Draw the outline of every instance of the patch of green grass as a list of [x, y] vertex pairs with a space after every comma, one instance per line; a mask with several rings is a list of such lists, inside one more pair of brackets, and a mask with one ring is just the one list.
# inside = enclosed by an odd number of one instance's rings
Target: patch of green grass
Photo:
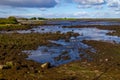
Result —
[[17, 24], [18, 23], [16, 18], [13, 16], [11, 16], [7, 18], [0, 18], [0, 24]]

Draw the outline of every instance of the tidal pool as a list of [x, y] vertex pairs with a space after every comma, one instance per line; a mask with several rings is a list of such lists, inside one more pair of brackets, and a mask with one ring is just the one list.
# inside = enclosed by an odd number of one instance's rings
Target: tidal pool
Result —
[[59, 25], [54, 25], [56, 26], [40, 26], [36, 28], [34, 28], [30, 30], [26, 30], [16, 31], [19, 33], [32, 33], [30, 32], [37, 33], [49, 33], [50, 32], [55, 33], [59, 31], [59, 32], [64, 33], [71, 32], [78, 33], [81, 35], [76, 38], [76, 39], [80, 41], [85, 40], [93, 40], [106, 41], [120, 43], [120, 37], [116, 36], [112, 36], [106, 35], [108, 33], [113, 31], [107, 30], [102, 30], [95, 28], [63, 28], [63, 27]]
[[[92, 59], [88, 56], [90, 55], [86, 54], [86, 50], [94, 53], [97, 51], [91, 46], [82, 43], [83, 40], [92, 40], [103, 41], [107, 42], [116, 43], [120, 44], [120, 37], [116, 36], [113, 36], [105, 35], [109, 32], [113, 32], [109, 30], [102, 30], [95, 28], [70, 28], [64, 27], [64, 28], [61, 26], [69, 26], [74, 25], [72, 26], [79, 25], [120, 25], [120, 23], [119, 22], [109, 21], [49, 21], [48, 24], [60, 24], [58, 25], [48, 25], [35, 27], [31, 29], [27, 30], [23, 30], [15, 31], [22, 34], [23, 33], [50, 33], [48, 32], [54, 33], [59, 32], [63, 33], [72, 32], [80, 34], [80, 36], [75, 37], [71, 37], [68, 41], [64, 40], [52, 41], [50, 40], [51, 43], [55, 43], [53, 45], [49, 46], [39, 46], [38, 49], [34, 50], [22, 51], [30, 54], [27, 59], [30, 59], [41, 63], [50, 62], [53, 66], [57, 66], [63, 64], [76, 60], [79, 60], [83, 58], [87, 58], [90, 62]], [[1, 33], [14, 33], [14, 31], [6, 31], [1, 31]], [[56, 44], [58, 45], [55, 45]]]
[[[57, 25], [55, 26], [41, 26], [37, 28], [33, 28], [34, 32], [44, 33], [51, 32], [55, 32], [60, 31], [58, 32], [64, 33], [71, 32], [78, 33], [81, 35], [76, 37], [72, 37], [68, 40], [70, 41], [61, 40], [55, 41], [51, 41], [50, 39], [50, 42], [55, 44], [59, 44], [60, 45], [45, 46], [41, 46], [37, 48], [39, 49], [26, 51], [24, 52], [30, 53], [29, 57], [26, 59], [30, 59], [41, 63], [49, 62], [53, 65], [56, 66], [70, 62], [75, 60], [79, 60], [83, 58], [86, 58], [91, 61], [92, 59], [87, 55], [85, 51], [87, 50], [91, 52], [95, 53], [96, 50], [90, 46], [87, 45], [81, 42], [84, 40], [93, 40], [109, 42], [114, 43], [118, 43], [119, 45], [120, 41], [120, 37], [114, 36], [105, 35], [109, 32], [113, 32], [112, 31], [106, 30], [102, 30], [95, 28], [62, 28], [62, 26], [57, 26]], [[80, 56], [83, 55], [82, 57]]]
[[80, 55], [84, 55], [84, 59], [85, 57], [89, 60], [93, 60], [90, 58], [89, 58], [85, 52], [85, 50], [88, 50], [92, 52], [96, 52], [95, 51], [92, 47], [82, 43], [83, 42], [77, 41], [64, 42], [66, 41], [64, 40], [60, 40], [56, 41], [51, 41], [52, 43], [59, 44], [59, 47], [58, 45], [54, 45], [47, 47], [49, 46], [41, 46], [37, 48], [39, 49], [35, 50], [24, 51], [30, 54], [28, 58], [26, 58], [32, 60], [42, 63], [49, 62], [52, 64], [50, 65], [56, 66], [70, 62], [74, 60], [78, 60], [82, 58], [81, 57]]

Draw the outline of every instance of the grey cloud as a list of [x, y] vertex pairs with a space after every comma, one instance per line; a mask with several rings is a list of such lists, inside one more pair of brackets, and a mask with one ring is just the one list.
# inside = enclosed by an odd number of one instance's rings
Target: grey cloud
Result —
[[34, 8], [48, 8], [53, 7], [58, 3], [54, 0], [0, 0], [0, 5], [4, 6], [17, 7], [21, 7]]
[[[105, 0], [72, 0], [78, 4], [78, 8], [83, 8], [81, 9], [88, 8], [96, 8], [97, 6], [102, 6], [107, 3], [106, 2]], [[102, 8], [103, 7], [101, 7], [101, 8]]]

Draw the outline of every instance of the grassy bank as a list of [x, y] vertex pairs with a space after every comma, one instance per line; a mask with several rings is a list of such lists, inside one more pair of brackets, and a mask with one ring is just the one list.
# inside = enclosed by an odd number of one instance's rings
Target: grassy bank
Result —
[[18, 30], [26, 30], [32, 28], [32, 26], [45, 25], [46, 23], [46, 21], [42, 20], [29, 20], [25, 19], [21, 20], [14, 18], [16, 17], [11, 16], [7, 18], [0, 18], [0, 31], [5, 31]]
[[28, 25], [24, 25], [12, 24], [0, 24], [0, 31], [7, 31], [20, 30], [26, 30], [31, 28], [32, 27]]

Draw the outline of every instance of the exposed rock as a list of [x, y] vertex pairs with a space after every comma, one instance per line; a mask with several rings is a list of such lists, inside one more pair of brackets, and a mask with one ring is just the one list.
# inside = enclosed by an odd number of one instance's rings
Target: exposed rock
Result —
[[98, 61], [103, 62], [103, 60], [101, 59]]
[[107, 62], [108, 60], [106, 57], [105, 61]]
[[50, 63], [48, 62], [43, 64], [40, 66], [44, 69], [48, 69], [50, 67]]
[[99, 70], [94, 70], [95, 73], [99, 73]]
[[0, 70], [3, 69], [4, 65], [0, 65]]

